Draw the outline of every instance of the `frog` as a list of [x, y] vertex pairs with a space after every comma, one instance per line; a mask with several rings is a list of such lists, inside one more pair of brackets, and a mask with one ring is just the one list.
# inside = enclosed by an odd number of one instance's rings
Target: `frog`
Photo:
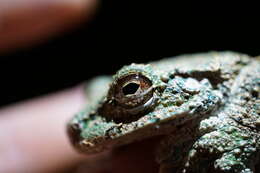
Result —
[[86, 93], [89, 99], [89, 103], [67, 123], [67, 130], [70, 141], [77, 151], [89, 154], [94, 154], [113, 149], [139, 141], [147, 140], [159, 136], [157, 147], [154, 152], [154, 158], [158, 164], [160, 173], [205, 173], [209, 172], [216, 173], [256, 173], [260, 171], [260, 101], [259, 97], [260, 85], [260, 57], [252, 57], [245, 54], [229, 51], [210, 51], [212, 52], [188, 54], [170, 57], [144, 64], [138, 64], [134, 63], [124, 66], [112, 76], [103, 76], [92, 79], [86, 84]]

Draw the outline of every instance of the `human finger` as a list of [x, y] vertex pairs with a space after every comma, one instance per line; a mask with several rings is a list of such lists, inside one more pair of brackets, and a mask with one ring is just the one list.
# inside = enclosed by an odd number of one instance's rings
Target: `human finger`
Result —
[[26, 47], [36, 43], [42, 42], [48, 38], [63, 32], [79, 24], [83, 21], [87, 21], [92, 18], [94, 13], [95, 13], [98, 2], [98, 0], [0, 0], [0, 52], [6, 52], [12, 50], [16, 48]]
[[50, 95], [22, 103], [9, 106], [9, 107], [0, 109], [0, 136], [1, 140], [0, 145], [0, 172], [25, 173], [57, 172], [58, 170], [62, 170], [71, 166], [84, 159], [90, 158], [90, 156], [84, 156], [77, 153], [71, 146], [67, 138], [65, 127], [65, 125], [69, 118], [78, 111], [86, 104], [86, 100], [82, 86], [55, 94]]

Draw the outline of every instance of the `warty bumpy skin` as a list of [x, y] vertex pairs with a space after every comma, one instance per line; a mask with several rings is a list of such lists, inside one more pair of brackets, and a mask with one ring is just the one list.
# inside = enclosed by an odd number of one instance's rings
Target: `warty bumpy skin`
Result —
[[203, 173], [212, 172], [235, 173], [256, 173], [260, 171], [260, 101], [259, 97], [260, 85], [260, 58], [252, 58], [247, 55], [233, 52], [210, 52], [196, 54], [184, 55], [165, 59], [147, 64], [131, 64], [120, 69], [112, 78], [108, 76], [98, 77], [88, 82], [86, 90], [90, 103], [87, 107], [72, 118], [67, 127], [71, 141], [77, 150], [87, 153], [94, 153], [156, 136], [164, 136], [162, 140], [158, 142], [158, 148], [155, 152], [156, 159], [160, 166], [159, 172], [164, 173], [172, 172], [187, 173]]

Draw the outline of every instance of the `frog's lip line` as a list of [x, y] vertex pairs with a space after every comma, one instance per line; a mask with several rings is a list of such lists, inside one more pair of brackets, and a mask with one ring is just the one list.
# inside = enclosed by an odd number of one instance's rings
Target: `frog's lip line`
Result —
[[[155, 124], [154, 122], [150, 122], [143, 127], [139, 129], [135, 129], [134, 131], [129, 131], [123, 134], [124, 135], [114, 136], [114, 137], [109, 139], [109, 140], [104, 141], [103, 137], [102, 136], [98, 137], [100, 138], [100, 141], [94, 145], [93, 146], [89, 146], [87, 150], [85, 149], [87, 148], [82, 148], [82, 151], [91, 153], [95, 150], [91, 150], [94, 149], [99, 146], [103, 148], [102, 150], [106, 150], [109, 149], [119, 146], [139, 141], [137, 136], [132, 139], [134, 140], [130, 142], [124, 140], [134, 133], [138, 134], [138, 132], [143, 131], [147, 131], [147, 129], [155, 129], [159, 128], [154, 126]], [[152, 133], [147, 134], [144, 139], [149, 139], [149, 138], [158, 136], [166, 134], [165, 131], [166, 129], [170, 129], [167, 126], [169, 120], [173, 120], [177, 117], [176, 116], [181, 117], [183, 117], [190, 113], [187, 111], [183, 111], [185, 112], [176, 112], [176, 113], [174, 117], [168, 117], [162, 120], [159, 125], [161, 129], [164, 129], [164, 131], [159, 132], [157, 130]], [[88, 143], [94, 142], [89, 139], [82, 139], [83, 143], [85, 141]], [[174, 131], [174, 128], [171, 129], [173, 130], [167, 131], [168, 134]], [[104, 147], [103, 149], [105, 143], [106, 145], [106, 149]], [[96, 137], [96, 141], [98, 141]]]

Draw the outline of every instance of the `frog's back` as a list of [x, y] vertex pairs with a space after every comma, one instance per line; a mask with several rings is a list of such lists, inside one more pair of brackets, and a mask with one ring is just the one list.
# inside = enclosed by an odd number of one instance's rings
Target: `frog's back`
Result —
[[[215, 72], [220, 71], [224, 74], [225, 73], [233, 73], [237, 72], [240, 68], [246, 65], [251, 61], [249, 56], [244, 54], [232, 52], [226, 51], [228, 52], [213, 52], [203, 53], [189, 54], [177, 56], [169, 58], [166, 58], [155, 62], [151, 62], [152, 65], [156, 70], [165, 72], [166, 73], [185, 73], [189, 74], [193, 72]], [[256, 58], [255, 60], [259, 62], [260, 58]]]
[[[172, 172], [237, 172], [247, 172], [254, 173], [259, 172], [260, 166], [259, 162], [260, 150], [260, 102], [259, 98], [260, 88], [260, 57], [252, 58], [246, 55], [229, 52], [215, 52], [202, 54], [180, 56], [172, 59], [166, 59], [153, 64], [160, 71], [165, 71], [174, 75], [180, 75], [186, 77], [192, 77], [198, 79], [207, 78], [216, 90], [220, 91], [222, 95], [220, 107], [207, 118], [200, 122], [198, 128], [197, 136], [193, 138], [188, 137], [194, 135], [195, 131], [190, 132], [190, 128], [184, 128], [176, 133], [174, 133], [163, 142], [157, 159], [161, 166], [161, 172], [165, 173]], [[187, 151], [187, 155], [183, 154]]]

